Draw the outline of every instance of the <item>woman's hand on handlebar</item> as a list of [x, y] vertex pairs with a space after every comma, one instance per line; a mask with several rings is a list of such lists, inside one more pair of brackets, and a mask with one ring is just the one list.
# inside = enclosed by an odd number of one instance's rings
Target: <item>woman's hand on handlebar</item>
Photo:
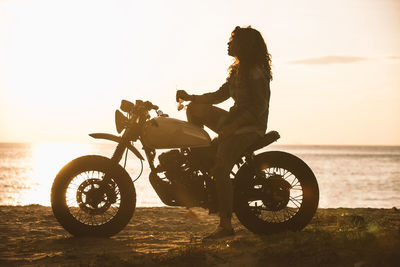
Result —
[[179, 102], [179, 99], [181, 99], [185, 101], [192, 101], [193, 99], [193, 95], [189, 95], [185, 90], [178, 90], [176, 93], [176, 102]]

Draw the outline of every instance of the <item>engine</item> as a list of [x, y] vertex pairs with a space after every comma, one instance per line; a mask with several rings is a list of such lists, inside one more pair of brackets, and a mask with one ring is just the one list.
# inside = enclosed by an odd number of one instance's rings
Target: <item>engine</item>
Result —
[[183, 153], [176, 149], [175, 150], [171, 150], [167, 152], [163, 153], [158, 157], [160, 165], [158, 166], [159, 170], [164, 171], [168, 179], [171, 181], [178, 179], [185, 173], [185, 166], [188, 164], [185, 164], [187, 159]]
[[164, 180], [154, 173], [150, 177], [150, 181], [160, 198], [166, 205], [171, 205], [191, 207], [195, 206], [206, 207], [207, 195], [205, 185], [205, 176], [197, 169], [193, 167], [190, 161], [190, 150], [179, 150], [175, 149], [163, 153], [158, 157], [159, 165], [156, 169], [158, 174], [165, 176]]

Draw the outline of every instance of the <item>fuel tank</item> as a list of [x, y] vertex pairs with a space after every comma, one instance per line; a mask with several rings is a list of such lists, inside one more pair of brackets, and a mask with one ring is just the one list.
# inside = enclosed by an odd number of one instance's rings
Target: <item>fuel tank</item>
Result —
[[145, 123], [142, 134], [142, 141], [144, 145], [150, 148], [155, 149], [179, 148], [192, 147], [203, 147], [208, 146], [212, 143], [210, 137], [206, 131], [199, 127], [188, 122], [166, 117], [157, 117]]

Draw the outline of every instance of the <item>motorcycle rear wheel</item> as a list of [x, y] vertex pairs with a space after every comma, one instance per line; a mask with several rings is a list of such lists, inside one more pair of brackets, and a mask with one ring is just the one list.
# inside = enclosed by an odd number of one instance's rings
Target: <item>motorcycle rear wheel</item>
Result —
[[[51, 191], [51, 201], [53, 213], [60, 224], [71, 234], [75, 236], [87, 236], [106, 237], [114, 235], [121, 231], [129, 222], [133, 215], [136, 203], [136, 195], [133, 183], [128, 173], [119, 165], [112, 162], [109, 158], [93, 155], [78, 158], [73, 160], [63, 167], [57, 175], [53, 183]], [[105, 191], [100, 190], [104, 174], [111, 178], [110, 183], [107, 184]]]
[[247, 164], [243, 165], [237, 172], [234, 183], [234, 210], [240, 222], [248, 229], [257, 234], [270, 234], [289, 230], [298, 231], [304, 228], [311, 220], [315, 213], [318, 206], [319, 198], [319, 189], [315, 175], [305, 162], [295, 156], [285, 152], [275, 151], [271, 151], [255, 155], [253, 167]]

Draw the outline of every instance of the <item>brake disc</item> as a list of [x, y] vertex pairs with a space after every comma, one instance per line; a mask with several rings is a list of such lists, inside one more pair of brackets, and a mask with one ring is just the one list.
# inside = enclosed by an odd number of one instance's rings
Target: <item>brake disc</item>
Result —
[[112, 203], [114, 203], [116, 199], [116, 194], [115, 190], [112, 186], [107, 184], [106, 190], [102, 190], [101, 186], [105, 186], [102, 183], [102, 179], [98, 179], [92, 178], [93, 179], [88, 179], [82, 182], [79, 186], [76, 193], [76, 198], [80, 208], [86, 212], [92, 215], [101, 214], [108, 210]]
[[278, 211], [286, 207], [289, 201], [291, 184], [287, 181], [280, 175], [275, 174], [269, 177], [262, 186], [263, 197], [262, 201], [265, 206], [268, 210], [274, 211]]

